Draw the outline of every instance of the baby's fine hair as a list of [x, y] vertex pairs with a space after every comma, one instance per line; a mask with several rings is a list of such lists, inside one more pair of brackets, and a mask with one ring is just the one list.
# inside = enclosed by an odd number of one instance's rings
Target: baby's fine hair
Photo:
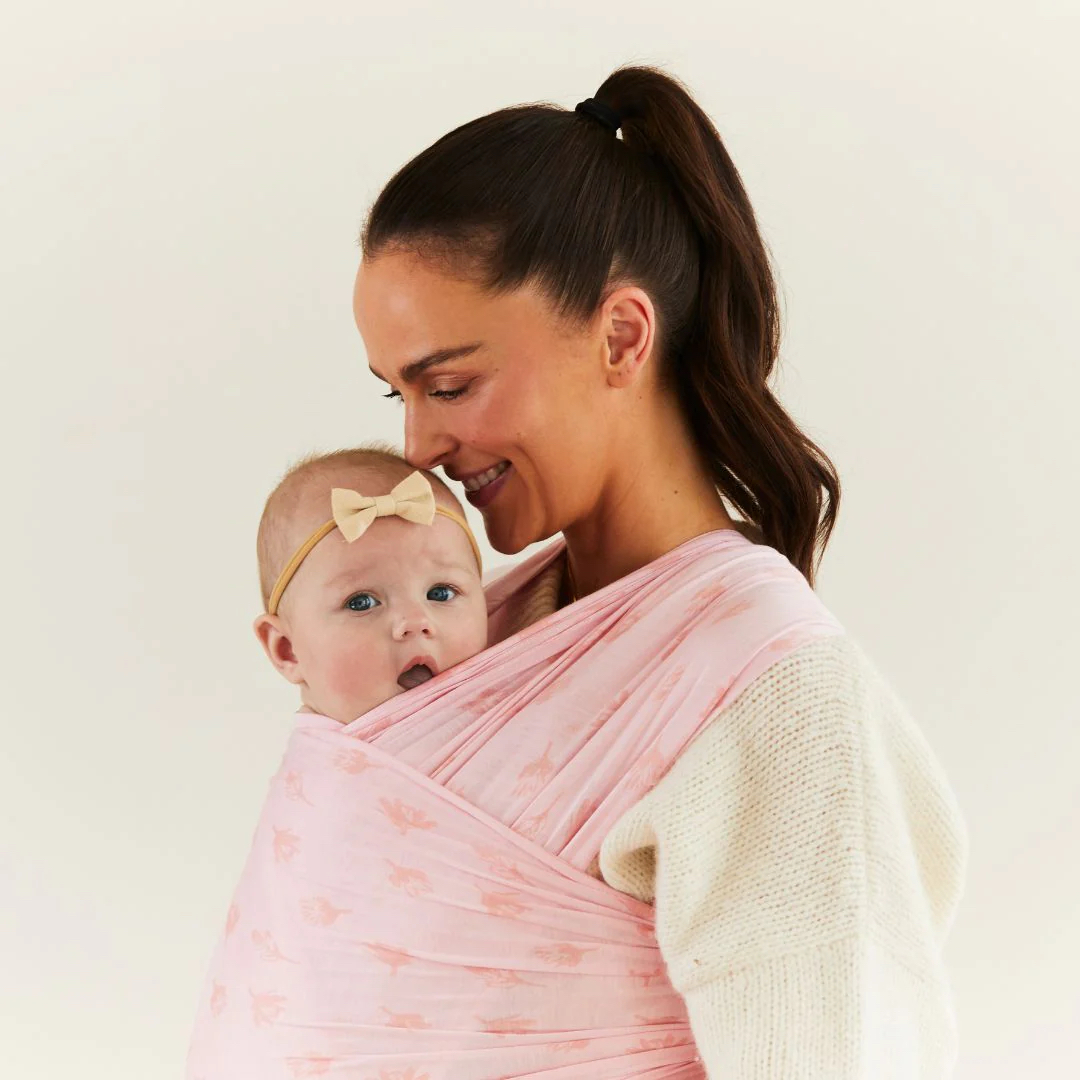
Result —
[[[374, 442], [357, 447], [321, 454], [309, 454], [290, 467], [266, 500], [260, 521], [257, 538], [257, 554], [262, 601], [265, 608], [278, 576], [295, 549], [307, 536], [296, 536], [295, 518], [313, 486], [322, 486], [325, 490], [326, 520], [330, 518], [330, 489], [335, 486], [350, 486], [359, 480], [372, 489], [369, 494], [386, 494], [396, 484], [416, 470], [389, 444]], [[444, 481], [428, 470], [420, 470], [431, 483], [437, 499], [460, 510], [460, 504]]]

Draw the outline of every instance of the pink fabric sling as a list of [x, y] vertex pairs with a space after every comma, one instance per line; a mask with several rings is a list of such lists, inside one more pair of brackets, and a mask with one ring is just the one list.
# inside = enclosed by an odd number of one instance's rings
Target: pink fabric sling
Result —
[[[669, 981], [655, 940], [653, 910], [588, 873], [607, 831], [652, 787], [710, 718], [764, 670], [804, 643], [841, 631], [802, 577], [780, 554], [727, 530], [705, 534], [343, 727], [322, 716], [301, 714], [267, 799], [207, 982], [187, 1065], [190, 1080], [273, 1080], [323, 1076], [353, 1080], [479, 1080], [544, 1076], [544, 1080], [703, 1077], [681, 998]], [[516, 596], [563, 552], [561, 541], [513, 569], [487, 590], [494, 638]]]

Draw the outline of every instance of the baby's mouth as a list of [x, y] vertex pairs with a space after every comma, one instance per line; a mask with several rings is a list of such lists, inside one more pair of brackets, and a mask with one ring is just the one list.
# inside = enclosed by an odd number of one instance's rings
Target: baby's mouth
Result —
[[398, 685], [403, 689], [408, 690], [427, 682], [438, 673], [438, 668], [434, 660], [429, 656], [419, 656], [413, 658], [397, 678]]

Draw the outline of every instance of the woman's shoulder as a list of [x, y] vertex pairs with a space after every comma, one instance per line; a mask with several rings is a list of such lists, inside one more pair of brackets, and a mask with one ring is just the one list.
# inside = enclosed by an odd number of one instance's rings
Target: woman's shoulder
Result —
[[750, 542], [759, 545], [765, 545], [765, 540], [764, 535], [759, 528], [748, 522], [732, 519], [732, 528]]
[[[741, 690], [726, 697], [672, 763], [666, 774], [619, 819], [602, 846], [601, 867], [608, 882], [647, 900], [654, 900], [654, 858], [648, 850], [658, 847], [685, 851], [685, 859], [702, 858], [702, 845], [716, 847], [717, 837], [735, 829], [741, 815], [751, 810], [772, 820], [777, 814], [801, 820], [806, 810], [803, 804], [821, 784], [820, 770], [841, 771], [853, 768], [852, 735], [866, 673], [863, 656], [848, 637], [840, 635], [808, 642], [768, 666]], [[846, 786], [840, 776], [825, 786]], [[834, 809], [845, 803], [831, 802]]]
[[726, 798], [755, 789], [773, 799], [790, 796], [803, 805], [815, 791], [828, 801], [839, 793], [862, 793], [844, 803], [854, 808], [879, 798], [874, 792], [883, 787], [905, 792], [904, 802], [941, 822], [941, 831], [953, 835], [959, 848], [964, 844], [965, 826], [949, 781], [929, 742], [893, 685], [853, 638], [843, 633], [807, 642], [765, 669], [732, 700], [723, 702], [639, 805], [672, 820], [694, 815], [692, 793], [706, 785], [714, 791], [727, 791]]
[[[826, 614], [825, 605], [801, 571], [779, 550], [763, 542], [752, 526], [737, 522], [735, 527], [704, 534], [669, 554], [670, 570], [665, 576], [665, 591], [674, 597], [692, 597], [697, 604], [722, 604], [737, 600], [739, 609], [751, 607], [764, 611], [779, 608], [789, 612], [794, 608]], [[836, 623], [830, 614], [828, 621]]]
[[830, 741], [832, 747], [894, 736], [898, 730], [919, 731], [901, 695], [857, 641], [837, 626], [832, 633], [810, 633], [803, 642], [796, 642], [732, 696], [723, 701], [701, 729], [696, 741], [730, 742], [750, 739], [767, 742], [780, 738], [789, 742], [797, 732], [816, 742]]
[[756, 717], [759, 723], [781, 720], [797, 707], [801, 712], [824, 701], [853, 705], [862, 701], [870, 688], [882, 681], [881, 675], [864, 652], [849, 635], [841, 631], [809, 640], [797, 646], [766, 668], [732, 700], [725, 702], [711, 720], [719, 720], [722, 715], [736, 713]]
[[702, 859], [705, 848], [752, 820], [768, 819], [763, 838], [818, 819], [854, 843], [870, 842], [863, 834], [871, 819], [888, 818], [892, 828], [931, 832], [927, 865], [950, 867], [943, 914], [957, 896], [966, 848], [966, 827], [944, 770], [898, 694], [862, 648], [845, 633], [806, 642], [763, 671], [732, 700], [722, 703], [651, 791], [626, 813], [605, 840], [604, 872], [618, 872], [621, 857], [649, 836], [651, 844], [683, 846], [689, 859]]
[[[778, 550], [762, 543], [753, 526], [738, 522], [734, 528], [703, 533], [594, 595], [610, 617], [612, 634], [621, 638], [628, 626], [639, 624], [636, 636], [649, 635], [658, 622], [680, 627], [680, 638], [706, 659], [713, 644], [728, 653], [735, 637], [745, 660], [763, 646], [771, 659], [790, 651], [793, 642], [840, 630], [839, 625], [801, 573]], [[485, 579], [489, 624], [489, 640], [495, 643], [558, 611], [565, 577], [565, 543], [559, 539], [519, 563], [497, 569]], [[648, 588], [631, 587], [646, 576]], [[801, 632], [792, 640], [790, 632], [798, 627]]]

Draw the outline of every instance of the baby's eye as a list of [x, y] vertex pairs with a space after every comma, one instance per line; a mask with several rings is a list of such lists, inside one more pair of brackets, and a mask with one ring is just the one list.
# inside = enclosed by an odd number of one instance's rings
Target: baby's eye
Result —
[[380, 603], [369, 593], [363, 592], [351, 596], [345, 603], [345, 607], [350, 610], [360, 612], [370, 611]]
[[427, 597], [429, 600], [441, 603], [445, 603], [452, 599], [457, 595], [457, 591], [452, 586], [442, 584], [434, 586], [428, 590]]

